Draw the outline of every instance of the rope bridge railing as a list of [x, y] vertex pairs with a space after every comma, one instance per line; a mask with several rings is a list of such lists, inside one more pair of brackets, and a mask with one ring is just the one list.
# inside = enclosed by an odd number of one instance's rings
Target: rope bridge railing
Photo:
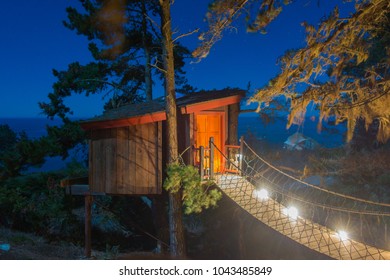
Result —
[[225, 164], [222, 172], [213, 173], [213, 168], [210, 169], [209, 178], [215, 178], [220, 188], [238, 204], [259, 220], [305, 246], [338, 259], [390, 259], [389, 245], [387, 229], [390, 222], [390, 204], [384, 202], [367, 200], [338, 192], [303, 181], [277, 168], [262, 157], [241, 138], [241, 146], [234, 146], [233, 156], [226, 151], [221, 151], [211, 140], [209, 154], [211, 159], [217, 155], [222, 158]]

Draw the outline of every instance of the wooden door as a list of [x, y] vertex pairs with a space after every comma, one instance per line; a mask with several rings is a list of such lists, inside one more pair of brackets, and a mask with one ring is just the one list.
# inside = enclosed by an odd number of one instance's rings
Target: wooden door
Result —
[[[204, 146], [205, 148], [209, 148], [209, 141], [210, 137], [214, 137], [214, 142], [217, 147], [222, 151], [223, 139], [223, 115], [220, 113], [216, 113], [214, 114], [211, 113], [207, 114], [196, 114], [196, 132], [195, 130], [196, 137], [196, 147]], [[218, 172], [222, 171], [222, 159], [221, 154], [217, 151], [215, 151], [214, 156], [214, 172]], [[206, 151], [204, 156], [209, 157], [209, 151]], [[208, 159], [205, 163], [205, 168], [208, 169]]]

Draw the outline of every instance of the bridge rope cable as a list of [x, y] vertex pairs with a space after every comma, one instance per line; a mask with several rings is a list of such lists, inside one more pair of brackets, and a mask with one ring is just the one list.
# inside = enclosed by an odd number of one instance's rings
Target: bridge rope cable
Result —
[[[383, 211], [367, 210], [354, 210], [350, 208], [332, 206], [328, 204], [323, 203], [319, 203], [313, 202], [303, 198], [298, 195], [291, 193], [285, 193], [283, 189], [279, 187], [279, 185], [267, 177], [263, 175], [261, 177], [266, 181], [273, 186], [272, 190], [277, 193], [286, 197], [309, 205], [336, 211], [348, 213], [367, 215], [378, 216], [390, 216], [390, 212]], [[361, 199], [346, 195], [327, 190], [300, 180], [282, 171], [266, 161], [256, 154], [254, 154], [258, 157], [267, 165], [276, 171], [285, 176], [298, 182], [311, 187], [315, 187], [316, 190], [324, 191], [330, 194], [339, 196], [343, 198], [353, 199], [353, 200], [361, 202], [373, 202], [370, 203], [379, 206], [384, 206], [387, 204], [383, 204]], [[248, 174], [247, 170], [242, 170], [240, 167], [233, 163], [231, 163], [236, 169], [240, 171], [244, 174], [250, 177], [254, 175]], [[221, 156], [225, 158], [225, 160], [229, 160], [225, 154], [213, 143], [214, 148], [219, 152]], [[257, 172], [255, 167], [248, 165], [247, 164], [247, 168], [251, 169], [255, 173]], [[252, 152], [254, 151], [245, 143]]]
[[314, 188], [320, 191], [344, 198], [353, 200], [369, 204], [386, 207], [390, 207], [390, 203], [384, 203], [372, 201], [352, 196], [335, 192], [330, 190], [325, 189], [319, 186], [314, 185], [301, 180], [279, 169], [270, 163], [260, 156], [243, 140], [243, 142], [248, 149], [259, 159], [271, 168], [283, 175], [288, 177], [300, 183], [309, 187]]
[[299, 201], [305, 204], [322, 208], [326, 208], [332, 210], [349, 213], [379, 216], [390, 216], [390, 212], [381, 211], [369, 210], [371, 211], [363, 210], [354, 210], [350, 208], [346, 208], [334, 206], [329, 205], [331, 204], [319, 203], [313, 202], [303, 198], [298, 195], [291, 193], [286, 193], [283, 189], [278, 186], [279, 185], [266, 177], [262, 177], [262, 180], [263, 179], [273, 186], [272, 190], [280, 194], [285, 196], [286, 198], [290, 198], [296, 201]]
[[[367, 200], [325, 189], [296, 178], [274, 166], [256, 153], [247, 143], [243, 141], [241, 149], [234, 147], [232, 151], [223, 152], [212, 142], [215, 153], [226, 161], [225, 169], [229, 172], [236, 170], [236, 174], [224, 172], [217, 175], [218, 184], [223, 191], [240, 206], [256, 218], [283, 234], [304, 245], [334, 258], [345, 259], [390, 259], [390, 252], [379, 248], [390, 248], [387, 239], [387, 230], [390, 220], [389, 204]], [[334, 230], [340, 227], [350, 231], [354, 239], [348, 239], [349, 246], [331, 237], [339, 234]], [[299, 221], [294, 224], [287, 220], [285, 211], [292, 207], [299, 209]], [[271, 191], [266, 199], [260, 197], [258, 192], [265, 189]], [[241, 163], [233, 160], [240, 153]], [[340, 252], [333, 248], [343, 246]], [[298, 230], [300, 236], [296, 236]]]
[[[277, 193], [293, 200], [298, 201], [305, 204], [309, 204], [309, 205], [341, 212], [359, 214], [363, 215], [382, 216], [386, 216], [390, 217], [390, 212], [379, 211], [371, 210], [354, 210], [350, 208], [332, 206], [328, 204], [313, 202], [303, 198], [295, 194], [291, 193], [284, 193], [283, 190], [280, 190], [277, 183], [274, 182], [268, 178], [264, 176], [261, 177], [265, 180], [270, 184], [274, 186], [272, 189], [274, 193]], [[229, 160], [226, 156], [218, 147], [214, 145], [214, 147], [221, 155], [225, 160]], [[248, 173], [247, 171], [243, 171], [240, 167], [232, 163], [233, 166], [244, 174]], [[256, 168], [251, 166], [247, 166], [255, 172], [256, 172]], [[287, 176], [290, 178], [293, 178], [301, 183], [302, 181], [291, 176]], [[329, 193], [331, 194], [335, 193], [330, 191]], [[284, 172], [280, 174], [286, 175]], [[274, 169], [278, 171], [277, 167]], [[325, 189], [320, 189], [323, 190]]]

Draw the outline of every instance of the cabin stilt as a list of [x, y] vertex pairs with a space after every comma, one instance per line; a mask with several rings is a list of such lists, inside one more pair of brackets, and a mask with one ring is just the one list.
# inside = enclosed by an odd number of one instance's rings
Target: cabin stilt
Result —
[[86, 194], [85, 197], [85, 246], [84, 253], [86, 258], [90, 258], [91, 256], [91, 230], [92, 226], [91, 222], [92, 216], [92, 210], [93, 196], [89, 194]]

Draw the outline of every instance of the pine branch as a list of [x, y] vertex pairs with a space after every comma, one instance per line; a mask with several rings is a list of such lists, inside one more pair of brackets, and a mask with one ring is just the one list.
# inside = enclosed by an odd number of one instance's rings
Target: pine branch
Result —
[[173, 42], [174, 42], [184, 37], [192, 35], [198, 32], [199, 32], [200, 29], [198, 28], [190, 32], [180, 35], [174, 39], [173, 38]]

